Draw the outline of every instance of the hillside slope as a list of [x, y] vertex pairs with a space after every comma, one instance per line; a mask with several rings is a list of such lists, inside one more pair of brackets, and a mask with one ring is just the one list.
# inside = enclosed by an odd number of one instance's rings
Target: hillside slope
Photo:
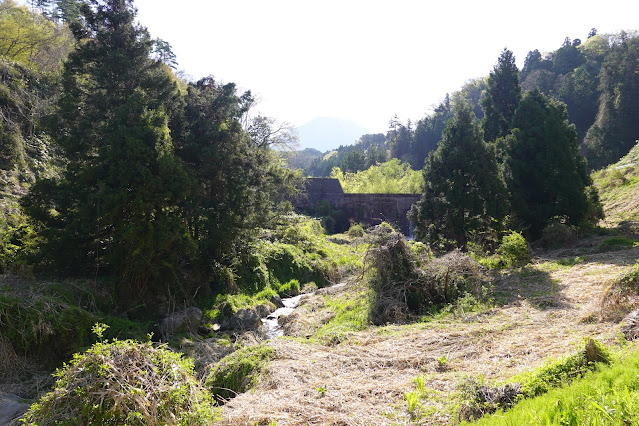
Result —
[[[474, 313], [465, 313], [463, 308], [448, 316], [425, 323], [400, 326], [375, 327], [342, 336], [339, 340], [322, 343], [290, 338], [276, 339], [269, 342], [277, 354], [268, 367], [268, 376], [253, 390], [231, 400], [223, 409], [223, 424], [235, 425], [252, 423], [263, 424], [276, 420], [278, 425], [317, 424], [405, 424], [411, 421], [403, 393], [413, 391], [416, 377], [423, 375], [428, 396], [424, 404], [426, 412], [419, 424], [447, 424], [456, 417], [453, 401], [464, 376], [483, 377], [488, 381], [502, 380], [540, 365], [548, 358], [570, 353], [587, 337], [593, 337], [607, 344], [614, 344], [618, 331], [618, 323], [600, 319], [599, 302], [609, 281], [635, 261], [639, 255], [639, 247], [620, 252], [593, 253], [577, 258], [576, 265], [574, 258], [558, 258], [554, 255], [537, 259], [533, 265], [498, 277], [494, 283], [499, 307]], [[304, 322], [304, 316], [321, 310], [324, 302], [311, 298], [299, 308], [298, 321]], [[357, 291], [358, 283], [352, 283], [332, 297], [348, 298]], [[605, 237], [595, 237], [583, 243], [598, 248]], [[296, 334], [302, 336], [306, 331], [298, 330]]]
[[607, 226], [630, 226], [639, 221], [639, 142], [629, 153], [618, 162], [593, 174], [594, 185], [598, 188], [604, 208]]

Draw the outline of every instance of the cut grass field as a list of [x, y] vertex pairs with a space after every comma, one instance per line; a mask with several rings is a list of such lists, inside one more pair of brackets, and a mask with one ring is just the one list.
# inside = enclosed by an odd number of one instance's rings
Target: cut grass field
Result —
[[[319, 295], [308, 298], [286, 325], [300, 338], [284, 338], [268, 341], [274, 352], [265, 378], [252, 390], [234, 398], [223, 407], [223, 424], [268, 424], [274, 420], [279, 425], [315, 424], [447, 424], [458, 421], [459, 386], [466, 377], [480, 378], [489, 383], [498, 382], [540, 366], [550, 359], [574, 352], [583, 345], [583, 338], [592, 337], [613, 348], [619, 340], [619, 324], [601, 315], [601, 298], [610, 282], [620, 273], [629, 268], [639, 256], [639, 248], [633, 248], [588, 254], [585, 259], [555, 257], [558, 251], [548, 253], [525, 268], [503, 271], [493, 279], [496, 306], [475, 312], [443, 315], [415, 324], [353, 329], [336, 340], [313, 338], [318, 329], [317, 321], [329, 324], [338, 311]], [[342, 300], [356, 310], [355, 294], [366, 298], [365, 290], [355, 280], [331, 295], [331, 300]], [[406, 395], [416, 390], [415, 379], [423, 380], [419, 407], [410, 411]], [[597, 246], [601, 237], [594, 237], [593, 241], [579, 243]]]

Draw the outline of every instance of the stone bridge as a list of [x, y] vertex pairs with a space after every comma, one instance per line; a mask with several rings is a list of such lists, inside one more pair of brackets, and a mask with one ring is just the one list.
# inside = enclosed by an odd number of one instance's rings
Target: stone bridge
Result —
[[293, 204], [297, 211], [304, 211], [321, 201], [326, 201], [334, 207], [343, 211], [350, 220], [368, 225], [376, 225], [384, 221], [397, 225], [404, 235], [410, 235], [410, 224], [407, 218], [407, 213], [420, 198], [420, 194], [366, 194], [344, 193], [339, 180], [331, 178], [307, 178], [304, 189], [300, 195], [294, 200]]

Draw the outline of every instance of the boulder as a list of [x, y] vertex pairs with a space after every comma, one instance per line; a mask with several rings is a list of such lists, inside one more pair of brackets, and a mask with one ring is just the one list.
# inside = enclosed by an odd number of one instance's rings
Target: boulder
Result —
[[271, 298], [271, 302], [279, 309], [280, 308], [284, 308], [285, 306], [283, 302], [280, 297], [276, 296], [272, 296]]
[[241, 309], [227, 321], [225, 321], [222, 328], [224, 329], [243, 330], [257, 330], [261, 325], [261, 318], [255, 310], [251, 309]]
[[14, 424], [16, 420], [22, 416], [28, 409], [30, 405], [26, 403], [20, 402], [20, 399], [16, 396], [4, 394], [0, 394], [0, 424], [5, 425]]
[[274, 310], [274, 308], [273, 304], [269, 303], [264, 303], [266, 304], [261, 304], [254, 307], [254, 308], [256, 312], [260, 318], [264, 318], [271, 314]]
[[180, 332], [196, 332], [201, 324], [203, 315], [201, 310], [197, 308], [186, 308], [188, 309], [171, 314], [162, 320], [159, 325], [159, 330], [163, 339]]

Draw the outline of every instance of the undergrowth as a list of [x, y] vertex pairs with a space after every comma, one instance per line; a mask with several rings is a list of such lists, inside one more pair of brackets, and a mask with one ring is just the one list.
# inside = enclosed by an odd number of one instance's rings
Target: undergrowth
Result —
[[602, 364], [606, 365], [612, 363], [612, 357], [608, 349], [594, 339], [588, 339], [585, 343], [584, 349], [570, 355], [551, 361], [532, 371], [523, 373], [512, 378], [506, 383], [499, 385], [487, 385], [481, 379], [468, 378], [461, 385], [459, 416], [461, 420], [474, 420], [498, 410], [507, 410], [517, 402], [535, 397], [546, 393], [555, 388], [560, 387], [579, 379]]
[[475, 423], [481, 425], [629, 425], [636, 425], [639, 418], [639, 351], [635, 348], [621, 356], [613, 365], [600, 364], [568, 385], [555, 388], [543, 395], [530, 399], [523, 400], [505, 412], [501, 411], [486, 417]]
[[213, 366], [207, 379], [205, 385], [219, 402], [223, 402], [247, 390], [256, 385], [260, 377], [265, 371], [269, 361], [273, 357], [274, 353], [273, 349], [269, 346], [263, 344], [261, 345], [244, 347], [233, 352], [225, 357]]

